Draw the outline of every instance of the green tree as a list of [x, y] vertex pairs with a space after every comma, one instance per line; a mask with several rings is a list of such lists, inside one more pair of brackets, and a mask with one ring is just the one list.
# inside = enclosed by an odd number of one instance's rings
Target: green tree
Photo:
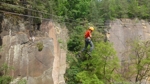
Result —
[[83, 71], [77, 74], [77, 78], [80, 82], [81, 81], [82, 84], [104, 84], [103, 81], [99, 80], [96, 74], [88, 71]]
[[84, 29], [83, 26], [78, 26], [74, 28], [75, 29], [71, 31], [70, 38], [67, 44], [68, 46], [68, 50], [73, 51], [79, 51], [81, 48], [83, 44], [82, 40], [84, 39], [84, 31], [83, 33]]
[[[119, 68], [119, 61], [116, 55], [115, 55], [116, 53], [111, 44], [107, 42], [106, 43], [104, 42], [99, 42], [101, 43], [96, 43], [95, 45], [95, 49], [92, 53], [92, 57], [87, 59], [82, 62], [81, 63], [81, 68], [83, 68], [83, 71], [79, 72], [77, 75], [77, 77], [78, 81], [79, 81], [84, 84], [110, 84], [117, 81], [117, 82], [121, 80], [121, 76], [119, 75], [117, 71]], [[89, 80], [90, 79], [92, 80]]]
[[139, 12], [138, 7], [138, 1], [136, 0], [130, 0], [129, 7], [128, 11], [129, 9], [129, 16], [130, 18], [134, 18], [138, 17], [139, 13], [138, 15]]
[[147, 76], [148, 78], [150, 74], [150, 60], [149, 62], [150, 58], [150, 46], [149, 48], [150, 44], [149, 41], [141, 42], [143, 41], [136, 40], [132, 42], [131, 41], [130, 47], [131, 45], [130, 51], [129, 49], [127, 53], [129, 54], [129, 60], [127, 60], [126, 65], [128, 62], [128, 66], [123, 66], [126, 67], [126, 72], [124, 72], [125, 75], [128, 80], [131, 78], [135, 78], [135, 82], [139, 82], [141, 84], [141, 82], [144, 78], [145, 80]]
[[132, 45], [130, 59], [131, 64], [130, 62], [131, 65], [129, 66], [132, 68], [130, 68], [133, 73], [131, 74], [136, 75], [135, 78], [135, 82], [140, 82], [140, 84], [143, 78], [144, 80], [144, 78], [149, 76], [150, 74], [150, 60], [149, 62], [150, 58], [150, 51], [149, 53], [150, 49], [149, 47], [150, 45], [149, 41], [144, 42], [138, 41], [134, 41]]
[[116, 18], [128, 18], [128, 8], [129, 4], [127, 0], [114, 0], [117, 2], [113, 5], [116, 5], [116, 11], [113, 13], [116, 13]]
[[104, 25], [102, 23], [104, 22], [104, 18], [102, 18], [103, 16], [101, 13], [102, 8], [100, 7], [101, 5], [99, 1], [98, 0], [94, 0], [92, 1], [91, 2], [90, 7], [90, 11], [88, 16], [90, 16], [88, 18], [90, 22], [93, 22], [93, 24], [98, 25]]

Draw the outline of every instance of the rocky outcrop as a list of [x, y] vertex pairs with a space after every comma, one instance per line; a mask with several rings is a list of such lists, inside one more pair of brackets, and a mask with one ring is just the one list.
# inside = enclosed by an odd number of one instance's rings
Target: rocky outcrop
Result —
[[[125, 19], [119, 20], [121, 19], [117, 19], [115, 20], [110, 22], [110, 25], [109, 23], [108, 28], [110, 28], [106, 35], [108, 40], [112, 43], [113, 43], [115, 49], [116, 49], [118, 57], [119, 57], [121, 66], [124, 67], [121, 70], [122, 74], [123, 73], [127, 72], [128, 75], [129, 72], [127, 71], [130, 71], [129, 68], [131, 64], [132, 66], [131, 61], [132, 57], [128, 57], [133, 55], [130, 55], [130, 51], [131, 47], [130, 45], [133, 41], [137, 40], [144, 41], [149, 41], [150, 37], [150, 23], [146, 21], [142, 20], [135, 19], [133, 20], [129, 19]], [[149, 78], [149, 74], [145, 79], [144, 77], [141, 84], [150, 84]], [[135, 78], [133, 74], [129, 76], [132, 78], [128, 79], [132, 82], [135, 82]]]
[[137, 40], [137, 39], [145, 41], [150, 39], [150, 23], [146, 21], [142, 20], [135, 19], [133, 20], [129, 19], [125, 19], [119, 20], [121, 19], [117, 19], [115, 20], [110, 22], [110, 24], [108, 25], [110, 29], [109, 30], [107, 33], [108, 40], [114, 44], [114, 47], [116, 50], [120, 60], [122, 61], [123, 60], [129, 60], [126, 57], [125, 52], [129, 49], [128, 42], [132, 40]]
[[[54, 56], [55, 58], [53, 64], [53, 72], [52, 70], [53, 74], [52, 75], [54, 79], [54, 84], [65, 84], [64, 78], [63, 75], [65, 74], [66, 62], [66, 51], [65, 51], [67, 48], [66, 42], [67, 40], [66, 41], [67, 35], [67, 33], [64, 33], [68, 31], [64, 28], [60, 29], [62, 30], [58, 29], [61, 27], [58, 25], [54, 25], [53, 23], [49, 22], [50, 23], [44, 22], [43, 23], [44, 25], [41, 25], [41, 28], [42, 32], [46, 32], [45, 33], [44, 35], [49, 36], [47, 37], [53, 38], [53, 42], [55, 46], [54, 49]], [[45, 25], [46, 23], [48, 25]], [[60, 43], [57, 42], [59, 41]], [[57, 33], [54, 33], [55, 32]]]
[[[66, 67], [66, 48], [67, 34], [67, 30], [65, 27], [51, 21], [43, 21], [41, 24], [40, 29], [37, 29], [37, 26], [34, 26], [28, 22], [21, 19], [20, 18], [16, 20], [12, 17], [7, 17], [9, 18], [3, 18], [0, 23], [2, 32], [1, 33], [1, 38], [2, 42], [1, 46], [2, 46], [0, 54], [1, 55], [0, 62], [1, 65], [5, 63], [10, 67], [14, 67], [9, 72], [12, 77], [17, 79], [10, 84], [16, 84], [17, 80], [22, 79], [22, 78], [26, 80], [28, 84], [65, 84], [64, 75]], [[58, 40], [61, 40], [61, 43], [58, 42]]]

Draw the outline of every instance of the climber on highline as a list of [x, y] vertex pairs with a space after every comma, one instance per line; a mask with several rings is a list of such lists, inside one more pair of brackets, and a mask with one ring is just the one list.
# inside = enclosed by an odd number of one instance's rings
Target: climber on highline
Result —
[[84, 36], [85, 40], [85, 45], [83, 49], [82, 49], [80, 53], [86, 50], [89, 44], [90, 46], [90, 51], [89, 49], [88, 54], [90, 54], [94, 48], [94, 47], [93, 43], [91, 39], [92, 37], [92, 33], [94, 30], [94, 28], [93, 27], [89, 27], [88, 30], [87, 29]]

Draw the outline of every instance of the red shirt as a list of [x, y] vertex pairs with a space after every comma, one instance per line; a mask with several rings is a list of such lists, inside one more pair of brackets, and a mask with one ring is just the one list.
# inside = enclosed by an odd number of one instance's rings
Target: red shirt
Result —
[[91, 33], [90, 29], [89, 31], [88, 29], [85, 33], [85, 38], [90, 37]]

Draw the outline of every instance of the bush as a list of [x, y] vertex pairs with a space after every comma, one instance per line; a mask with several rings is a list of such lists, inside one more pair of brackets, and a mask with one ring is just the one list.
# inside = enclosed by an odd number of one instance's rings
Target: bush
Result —
[[5, 76], [1, 76], [0, 79], [0, 84], [9, 84], [10, 83], [12, 78], [9, 76], [3, 75]]
[[79, 36], [75, 36], [73, 37], [69, 40], [69, 41], [67, 45], [68, 46], [68, 50], [73, 51], [79, 51], [80, 50], [82, 45], [81, 42], [80, 37]]
[[13, 68], [8, 66], [7, 64], [3, 64], [0, 68], [0, 73], [1, 71], [0, 78], [0, 84], [9, 84], [11, 82], [12, 78], [11, 76], [7, 75], [9, 71], [13, 69]]
[[83, 26], [76, 26], [73, 31], [70, 35], [70, 38], [72, 38], [68, 41], [67, 46], [68, 46], [68, 50], [73, 51], [79, 51], [81, 48], [83, 44], [82, 41], [84, 38], [84, 31], [83, 33], [84, 29]]
[[18, 84], [27, 84], [27, 81], [24, 79], [20, 79], [22, 80], [19, 80]]
[[37, 42], [38, 51], [42, 51], [43, 47], [44, 47], [43, 44], [44, 43], [39, 42], [38, 44]]

